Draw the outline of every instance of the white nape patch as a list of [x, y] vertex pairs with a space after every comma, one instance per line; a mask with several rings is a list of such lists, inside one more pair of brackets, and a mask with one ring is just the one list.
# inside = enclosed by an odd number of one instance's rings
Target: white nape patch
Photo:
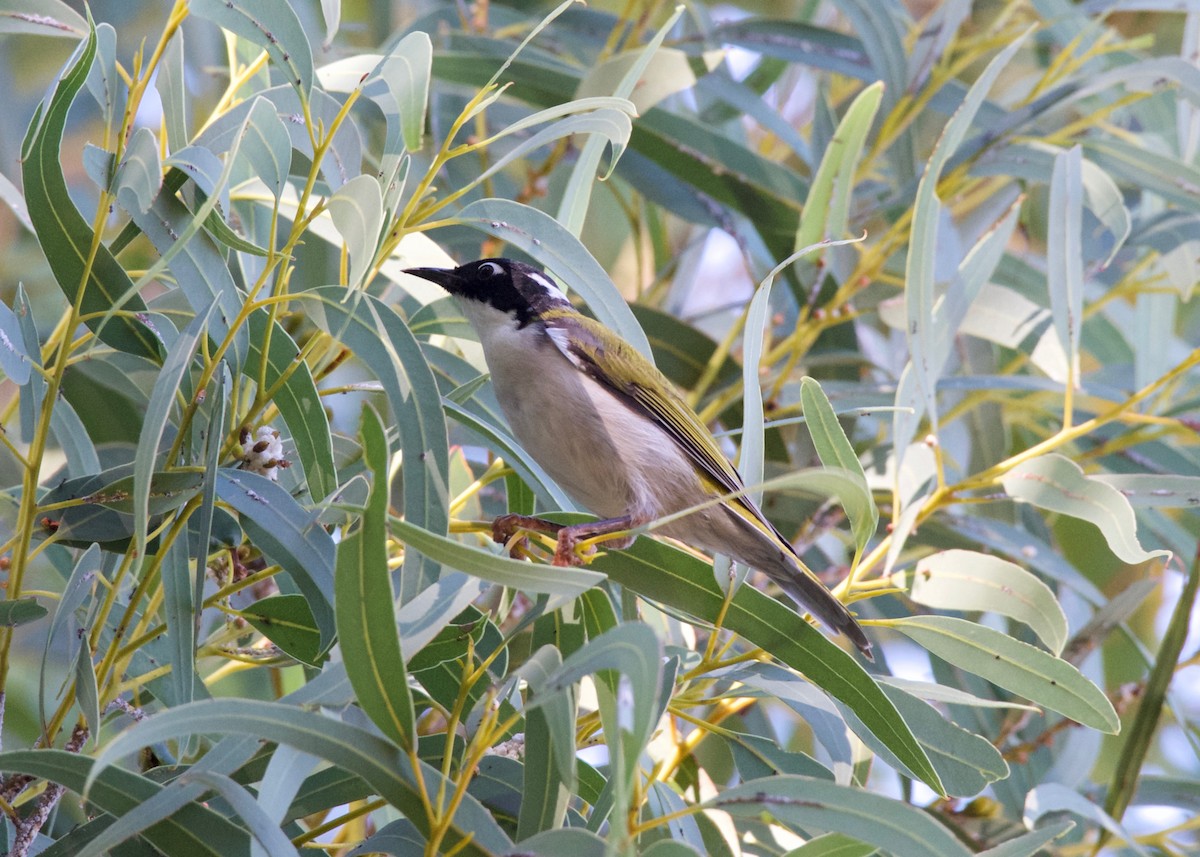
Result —
[[566, 302], [567, 300], [566, 296], [554, 282], [542, 274], [537, 272], [530, 272], [526, 275], [544, 288], [550, 296]]

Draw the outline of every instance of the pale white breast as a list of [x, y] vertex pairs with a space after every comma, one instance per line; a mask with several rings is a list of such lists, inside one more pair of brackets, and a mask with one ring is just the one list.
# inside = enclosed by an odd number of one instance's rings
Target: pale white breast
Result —
[[543, 327], [535, 322], [519, 330], [511, 317], [479, 302], [463, 301], [463, 308], [480, 337], [498, 399], [520, 444], [578, 504], [604, 519], [632, 515], [639, 523], [688, 506], [698, 495], [699, 483], [689, 462], [673, 441], [653, 422], [632, 412], [614, 393], [577, 369], [549, 339]]

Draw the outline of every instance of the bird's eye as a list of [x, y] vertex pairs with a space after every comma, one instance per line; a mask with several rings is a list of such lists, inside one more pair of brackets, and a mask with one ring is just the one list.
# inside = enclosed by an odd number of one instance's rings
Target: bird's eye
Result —
[[489, 278], [503, 274], [503, 269], [499, 264], [492, 262], [484, 262], [478, 266], [478, 273], [481, 278]]

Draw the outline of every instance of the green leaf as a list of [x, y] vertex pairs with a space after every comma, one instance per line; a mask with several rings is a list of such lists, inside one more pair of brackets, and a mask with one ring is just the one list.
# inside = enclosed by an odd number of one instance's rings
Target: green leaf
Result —
[[862, 465], [839, 422], [831, 404], [817, 381], [807, 376], [801, 380], [801, 404], [808, 428], [819, 457], [825, 467], [843, 471], [856, 488], [838, 495], [850, 519], [856, 547], [855, 564], [878, 526], [879, 512], [867, 483]]
[[1001, 632], [961, 619], [939, 616], [917, 616], [888, 621], [889, 624], [944, 660], [1048, 709], [1058, 712], [1089, 727], [1112, 734], [1120, 732], [1120, 720], [1105, 694], [1070, 664]]
[[883, 687], [905, 721], [919, 738], [922, 745], [936, 769], [949, 795], [960, 797], [970, 797], [978, 794], [991, 783], [1005, 779], [1010, 773], [1009, 767], [1000, 753], [990, 741], [947, 720], [931, 705], [894, 686]]
[[[668, 95], [691, 87], [696, 82], [685, 53], [677, 50], [661, 50], [661, 44], [682, 13], [682, 7], [678, 7], [641, 51], [621, 54], [600, 64], [582, 79], [575, 94], [576, 98], [609, 93], [621, 98], [635, 98], [635, 89], [641, 81], [649, 84], [636, 92], [635, 109], [640, 114]], [[580, 236], [604, 147], [603, 137], [590, 136], [584, 145], [573, 167], [558, 210], [557, 221], [572, 234]], [[615, 150], [608, 174], [616, 166], [617, 156]]]
[[[157, 339], [135, 316], [146, 309], [145, 304], [133, 291], [133, 284], [124, 269], [102, 243], [93, 251], [93, 230], [71, 201], [59, 157], [66, 118], [71, 105], [85, 81], [96, 52], [96, 36], [93, 28], [59, 79], [52, 94], [42, 104], [24, 139], [21, 158], [23, 183], [29, 215], [50, 268], [69, 303], [74, 303], [83, 287], [81, 310], [88, 318], [87, 324], [103, 341], [116, 349], [156, 360], [160, 353]], [[107, 325], [101, 325], [101, 316], [119, 304], [126, 312]]]
[[729, 746], [740, 775], [743, 780], [757, 779], [776, 774], [796, 774], [828, 780], [833, 780], [833, 773], [806, 753], [786, 751], [772, 738], [730, 731], [721, 736]]
[[[521, 796], [516, 835], [518, 840], [524, 840], [537, 833], [561, 827], [575, 786], [575, 733], [576, 711], [573, 694], [564, 692], [551, 695], [552, 699], [538, 700], [539, 704], [526, 710], [523, 779], [520, 786]], [[562, 664], [561, 654], [553, 644], [540, 646], [518, 672], [532, 688], [540, 687]]]
[[286, 77], [290, 85], [296, 88], [302, 98], [307, 98], [311, 92], [314, 74], [312, 49], [296, 12], [286, 0], [190, 0], [190, 9], [193, 14], [208, 20], [265, 50]]
[[1011, 708], [1040, 713], [1040, 709], [1035, 706], [1019, 703], [1009, 700], [990, 699], [977, 696], [960, 689], [934, 683], [891, 676], [879, 676], [878, 680], [882, 684], [898, 688], [920, 699], [954, 705], [985, 708]]
[[1050, 185], [1050, 193], [1047, 216], [1047, 275], [1051, 308], [1058, 337], [1067, 356], [1069, 373], [1068, 383], [1075, 384], [1082, 324], [1083, 299], [1082, 200], [1082, 148], [1077, 145], [1056, 157]]
[[1188, 637], [1193, 612], [1200, 588], [1200, 555], [1193, 562], [1181, 593], [1175, 605], [1141, 697], [1128, 739], [1122, 745], [1105, 802], [1105, 811], [1116, 820], [1121, 820], [1134, 795], [1145, 768], [1146, 758], [1152, 747], [1157, 725], [1162, 721], [1162, 713], [1168, 690], [1176, 675], [1182, 652]]
[[994, 612], [1025, 623], [1038, 635], [1053, 654], [1060, 655], [1066, 642], [1068, 630], [1066, 617], [1049, 587], [1039, 579], [1015, 564], [998, 557], [971, 551], [954, 549], [920, 559], [914, 572], [896, 572], [892, 579], [899, 588], [911, 588], [910, 595], [916, 602], [935, 608], [965, 611]]
[[875, 845], [862, 842], [861, 840], [839, 833], [830, 833], [815, 837], [799, 847], [787, 852], [785, 857], [870, 857], [878, 852]]
[[75, 683], [74, 694], [76, 703], [89, 729], [91, 736], [98, 737], [101, 723], [100, 718], [99, 695], [95, 671], [89, 646], [84, 640], [79, 647], [74, 668]]
[[355, 289], [365, 285], [364, 279], [370, 271], [374, 261], [383, 219], [383, 203], [379, 181], [373, 176], [363, 174], [351, 179], [334, 193], [328, 201], [328, 209], [335, 225], [345, 242], [350, 259], [349, 275], [346, 284], [348, 288]]
[[[195, 600], [197, 585], [193, 583], [189, 553], [189, 531], [185, 528], [179, 532], [161, 560], [159, 572], [163, 590], [163, 613], [166, 619], [168, 642], [171, 648], [171, 682], [174, 688], [175, 699], [181, 702], [191, 702], [195, 692], [195, 645], [202, 600]], [[208, 551], [197, 551], [203, 557]], [[81, 648], [88, 650], [86, 642]]]
[[330, 600], [334, 591], [335, 548], [331, 538], [310, 513], [303, 509], [286, 490], [266, 478], [250, 472], [223, 469], [217, 473], [217, 496], [239, 513], [241, 523], [252, 544], [287, 571], [306, 598], [321, 634], [321, 649], [326, 649], [332, 642], [335, 628], [333, 609]]
[[[275, 321], [269, 329], [270, 314], [264, 309], [253, 313], [248, 323], [250, 351], [245, 370], [247, 377], [265, 380], [267, 390], [274, 390], [271, 400], [285, 420], [301, 464], [308, 489], [313, 500], [319, 501], [331, 495], [338, 487], [330, 429], [321, 398], [307, 362], [297, 359], [301, 349], [279, 322]], [[264, 344], [270, 345], [266, 349], [266, 367], [262, 365]]]
[[145, 556], [150, 511], [149, 506], [152, 475], [160, 463], [159, 446], [166, 432], [170, 416], [182, 389], [200, 340], [217, 308], [214, 304], [194, 317], [169, 350], [160, 373], [155, 380], [139, 435], [134, 461], [132, 504], [134, 527], [133, 535], [138, 558]]
[[277, 200], [280, 196], [290, 171], [292, 150], [287, 129], [270, 102], [263, 97], [255, 97], [246, 120], [244, 136], [238, 149], [238, 156], [247, 162], [251, 174], [261, 180]]
[[0, 600], [0, 626], [14, 627], [36, 621], [48, 614], [48, 610], [31, 597], [25, 597], [16, 599]]
[[1043, 853], [1044, 846], [1057, 839], [1075, 827], [1075, 822], [1068, 820], [1043, 825], [1037, 829], [1011, 839], [997, 846], [977, 853], [976, 857], [1032, 857]]
[[817, 779], [792, 775], [781, 775], [753, 781], [728, 789], [702, 805], [707, 808], [723, 810], [736, 818], [754, 818], [765, 812], [784, 824], [800, 828], [838, 832], [875, 845], [898, 857], [970, 857], [971, 852], [945, 827], [920, 808], [857, 788], [842, 786]]
[[[861, 720], [917, 777], [941, 794], [943, 789], [934, 767], [891, 701], [851, 655], [845, 652], [803, 619], [788, 606], [748, 586], [741, 587], [730, 602], [722, 624], [797, 671], [827, 693], [845, 703]], [[631, 549], [598, 557], [591, 565], [606, 573], [610, 579], [643, 596], [710, 622], [720, 614], [726, 599], [713, 577], [709, 564], [643, 536]]]
[[816, 244], [822, 240], [843, 238], [847, 229], [850, 199], [854, 186], [854, 179], [865, 141], [879, 107], [884, 89], [883, 81], [878, 81], [860, 92], [847, 110], [823, 156], [802, 211], [795, 241], [796, 249]]
[[[362, 141], [356, 122], [342, 122], [333, 136], [332, 142], [320, 164], [321, 174], [332, 191], [361, 172], [362, 154]], [[313, 141], [306, 124], [291, 121], [292, 116], [304, 114], [301, 97], [295, 88], [284, 85], [260, 91], [256, 95], [271, 102], [289, 134], [292, 147], [310, 159], [314, 158]], [[239, 145], [253, 102], [246, 100], [224, 112], [201, 132], [193, 142], [194, 146], [219, 154]], [[313, 122], [328, 129], [333, 127], [342, 108], [342, 102], [320, 89], [313, 89], [308, 102]]]
[[[374, 72], [384, 83], [391, 98], [390, 105], [377, 95], [371, 97], [383, 108], [389, 129], [385, 153], [399, 152], [396, 139], [402, 140], [404, 148], [411, 152], [420, 150], [424, 131], [432, 64], [432, 45], [428, 34], [419, 31], [410, 33], [400, 40], [390, 54], [382, 60]], [[370, 81], [365, 81], [364, 92], [368, 88]]]
[[1140, 844], [1134, 836], [1098, 806], [1070, 787], [1054, 782], [1037, 785], [1025, 797], [1024, 820], [1030, 828], [1044, 815], [1068, 812], [1088, 821], [1124, 842], [1138, 857], [1151, 857], [1151, 852]]
[[[443, 474], [450, 472], [446, 425], [437, 383], [418, 342], [393, 308], [362, 291], [350, 294], [338, 287], [324, 287], [303, 293], [311, 320], [352, 351], [382, 383], [401, 442], [403, 494], [403, 514], [408, 523], [444, 534], [448, 528], [448, 501]], [[406, 555], [399, 596], [403, 603], [436, 580], [438, 573], [436, 565], [415, 551]]]
[[155, 200], [162, 184], [162, 167], [159, 155], [159, 145], [151, 130], [142, 126], [134, 132], [113, 180], [112, 190], [122, 207], [132, 211], [146, 212]]
[[256, 843], [268, 857], [299, 857], [299, 853], [288, 837], [275, 821], [271, 819], [249, 791], [229, 777], [209, 771], [192, 769], [181, 776], [211, 789], [229, 805], [254, 836]]
[[609, 844], [607, 840], [589, 831], [576, 828], [566, 828], [546, 831], [520, 841], [520, 853], [532, 855], [536, 857], [562, 857], [567, 854], [573, 857], [607, 857], [610, 853]]
[[301, 662], [313, 666], [319, 666], [323, 660], [320, 631], [317, 627], [307, 600], [298, 593], [263, 597], [237, 613], [247, 621], [283, 652]]
[[364, 407], [360, 434], [366, 466], [371, 478], [371, 491], [358, 529], [342, 538], [338, 546], [335, 607], [339, 642], [348, 675], [362, 709], [384, 733], [406, 749], [416, 747], [415, 716], [394, 611], [395, 596], [392, 587], [386, 546], [389, 487], [389, 451], [384, 427], [378, 415], [369, 407]]
[[[137, 773], [113, 767], [102, 770], [87, 756], [55, 749], [0, 752], [0, 768], [7, 773], [20, 773], [59, 783], [77, 794], [83, 794], [87, 788], [89, 802], [99, 810], [121, 820], [132, 819], [135, 823], [147, 804], [164, 791], [164, 787]], [[228, 819], [199, 803], [189, 801], [180, 806], [175, 812], [135, 831], [162, 853], [218, 857], [247, 853], [250, 839], [245, 831]], [[86, 848], [77, 855], [98, 854], [94, 848]], [[107, 848], [119, 844], [119, 840], [107, 843]]]
[[164, 49], [155, 78], [155, 86], [160, 98], [163, 114], [163, 126], [169, 152], [176, 153], [186, 147], [190, 138], [187, 108], [186, 74], [183, 30], [179, 29], [174, 33]]
[[946, 164], [961, 144], [993, 84], [1027, 38], [1032, 28], [1010, 43], [994, 57], [972, 85], [966, 97], [944, 128], [921, 178], [913, 205], [912, 230], [905, 271], [906, 327], [914, 375], [929, 414], [936, 415], [935, 388], [941, 369], [933, 363], [933, 355], [946, 346], [937, 343], [948, 336], [948, 330], [934, 323], [934, 307], [937, 290], [934, 267], [943, 208], [935, 190]]
[[81, 38], [88, 34], [89, 25], [87, 20], [61, 0], [5, 0], [0, 6], [0, 34], [27, 34], [65, 38]]
[[[222, 341], [228, 336], [231, 324], [241, 309], [244, 298], [239, 292], [221, 252], [205, 232], [197, 231], [192, 213], [173, 194], [161, 194], [146, 212], [125, 206], [135, 223], [152, 243], [162, 258], [170, 257], [169, 268], [192, 309], [197, 314], [205, 313], [214, 303], [220, 308], [210, 317], [209, 332], [214, 341]], [[248, 350], [248, 337], [245, 329], [238, 329], [232, 338], [228, 356], [235, 366], [241, 366]]]
[[1102, 473], [1091, 477], [1091, 481], [1104, 483], [1116, 489], [1135, 508], [1200, 508], [1200, 477], [1196, 476], [1161, 474], [1114, 474]]
[[[25, 345], [18, 318], [9, 306], [0, 301], [0, 368], [9, 379], [19, 386], [24, 386], [29, 380], [32, 370], [33, 362]], [[40, 364], [40, 353], [37, 360]]]
[[1048, 454], [1019, 464], [1000, 479], [1006, 492], [1014, 499], [1030, 503], [1041, 508], [1089, 521], [1097, 526], [1113, 553], [1123, 561], [1134, 564], [1170, 554], [1166, 549], [1146, 551], [1138, 540], [1136, 517], [1128, 500], [1115, 488], [1105, 482], [1087, 477], [1078, 465], [1060, 454]]
[[[287, 744], [327, 761], [364, 779], [380, 797], [412, 820], [426, 837], [430, 834], [423, 796], [438, 794], [441, 788], [454, 788], [433, 768], [421, 762], [415, 768], [408, 754], [374, 732], [287, 704], [236, 699], [221, 699], [186, 704], [147, 718], [113, 738], [99, 753], [80, 793], [88, 793], [114, 770], [112, 763], [144, 746], [190, 734], [234, 734]], [[443, 846], [467, 857], [486, 857], [511, 850], [511, 841], [483, 807], [469, 795], [464, 795], [447, 827]], [[7, 761], [8, 754], [0, 754], [6, 770], [17, 769]]]

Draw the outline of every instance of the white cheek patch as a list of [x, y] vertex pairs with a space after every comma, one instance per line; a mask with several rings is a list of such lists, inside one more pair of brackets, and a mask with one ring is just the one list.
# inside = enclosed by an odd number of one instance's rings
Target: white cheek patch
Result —
[[552, 298], [567, 302], [566, 296], [556, 284], [546, 276], [537, 272], [532, 271], [527, 274], [528, 278], [533, 280], [543, 287]]

